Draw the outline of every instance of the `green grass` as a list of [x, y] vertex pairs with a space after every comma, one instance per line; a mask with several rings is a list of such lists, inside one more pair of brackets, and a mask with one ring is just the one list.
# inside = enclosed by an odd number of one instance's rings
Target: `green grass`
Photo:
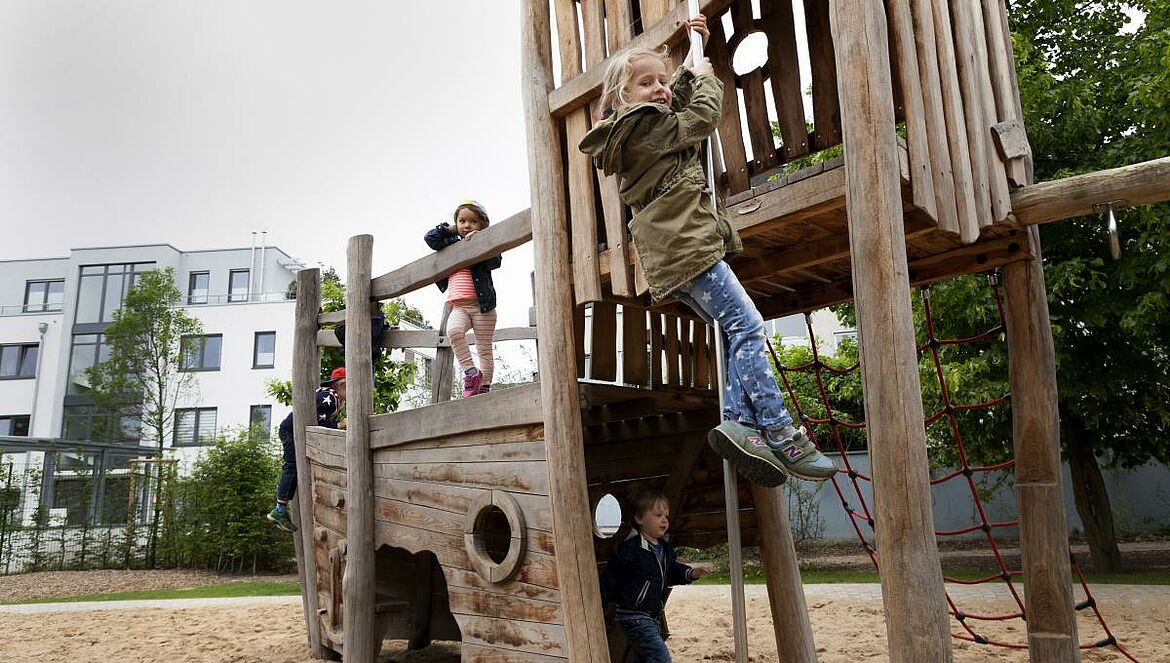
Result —
[[93, 601], [147, 600], [242, 597], [261, 596], [277, 596], [296, 595], [300, 593], [299, 584], [294, 581], [279, 582], [265, 581], [245, 581], [183, 589], [169, 589], [136, 591], [12, 601], [8, 603], [51, 603]]
[[[860, 583], [879, 583], [879, 577], [876, 573], [866, 572], [805, 570], [801, 572], [802, 584]], [[1126, 574], [1086, 574], [1086, 580], [1090, 585], [1101, 584], [1170, 585], [1170, 574], [1151, 572]], [[699, 579], [696, 584], [709, 585], [730, 584], [730, 573], [715, 573]], [[758, 567], [750, 567], [745, 571], [744, 580], [746, 584], [764, 584], [763, 571]], [[969, 580], [986, 577], [989, 573], [974, 571], [948, 571], [948, 577]], [[1012, 582], [1022, 584], [1022, 578], [1016, 577]]]

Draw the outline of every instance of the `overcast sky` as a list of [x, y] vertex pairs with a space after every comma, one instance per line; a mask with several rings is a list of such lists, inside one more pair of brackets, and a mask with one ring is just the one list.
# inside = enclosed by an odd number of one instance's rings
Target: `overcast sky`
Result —
[[[477, 197], [497, 221], [530, 206], [520, 75], [519, 2], [473, 0], [418, 3], [361, 1], [332, 3], [280, 0], [161, 2], [154, 0], [0, 0], [0, 259], [64, 256], [70, 248], [167, 242], [181, 250], [251, 246], [251, 231], [267, 229], [269, 243], [308, 263], [325, 263], [344, 271], [346, 238], [363, 232], [374, 235], [374, 272], [378, 275], [428, 253], [421, 234], [447, 216], [460, 198]], [[531, 249], [509, 251], [496, 278], [501, 291], [500, 326], [527, 324]], [[442, 299], [430, 288], [413, 300], [435, 323]]]

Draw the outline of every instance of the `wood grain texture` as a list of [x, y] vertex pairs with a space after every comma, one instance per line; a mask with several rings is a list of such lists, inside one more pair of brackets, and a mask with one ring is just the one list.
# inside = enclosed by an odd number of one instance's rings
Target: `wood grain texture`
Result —
[[893, 111], [886, 23], [881, 5], [859, 0], [832, 0], [832, 25], [841, 85], [841, 103], [844, 131], [847, 204], [866, 415], [870, 438], [882, 589], [891, 662], [952, 661], [949, 625], [943, 583], [933, 529], [926, 445], [909, 288]]
[[[569, 249], [563, 225], [567, 210], [563, 187], [564, 176], [559, 123], [551, 116], [552, 66], [548, 4], [539, 0], [524, 0], [521, 12], [522, 85], [527, 135], [536, 273], [536, 300], [539, 335], [538, 352], [541, 380], [541, 399], [547, 446], [547, 480], [556, 499], [552, 500], [557, 573], [564, 614], [563, 642], [555, 653], [566, 653], [571, 660], [586, 663], [609, 661], [592, 544], [592, 531], [585, 477], [582, 438], [577, 397], [572, 293], [569, 284]], [[477, 638], [475, 629], [463, 627], [466, 642], [500, 642], [500, 635]], [[508, 622], [498, 622], [484, 627], [508, 629]]]

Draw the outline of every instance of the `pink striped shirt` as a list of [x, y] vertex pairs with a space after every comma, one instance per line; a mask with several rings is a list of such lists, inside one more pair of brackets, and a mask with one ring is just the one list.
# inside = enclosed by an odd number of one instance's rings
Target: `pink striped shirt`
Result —
[[455, 272], [449, 276], [447, 294], [447, 302], [453, 302], [471, 300], [473, 301], [477, 299], [476, 292], [472, 276], [468, 268], [464, 268]]

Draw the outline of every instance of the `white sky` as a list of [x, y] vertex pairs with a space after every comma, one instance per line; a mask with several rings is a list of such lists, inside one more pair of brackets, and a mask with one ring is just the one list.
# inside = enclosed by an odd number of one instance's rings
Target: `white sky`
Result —
[[[268, 229], [268, 241], [307, 263], [322, 262], [344, 272], [346, 238], [363, 232], [374, 235], [374, 273], [383, 273], [429, 253], [421, 234], [447, 216], [460, 198], [477, 197], [497, 221], [529, 206], [529, 185], [520, 84], [519, 2], [461, 0], [421, 3], [356, 1], [332, 3], [280, 0], [161, 2], [153, 0], [0, 0], [0, 259], [64, 256], [70, 248], [167, 242], [182, 250], [250, 246], [252, 230]], [[527, 324], [531, 248], [509, 251], [497, 276], [501, 327]], [[410, 299], [435, 323], [442, 301], [434, 287]]]

